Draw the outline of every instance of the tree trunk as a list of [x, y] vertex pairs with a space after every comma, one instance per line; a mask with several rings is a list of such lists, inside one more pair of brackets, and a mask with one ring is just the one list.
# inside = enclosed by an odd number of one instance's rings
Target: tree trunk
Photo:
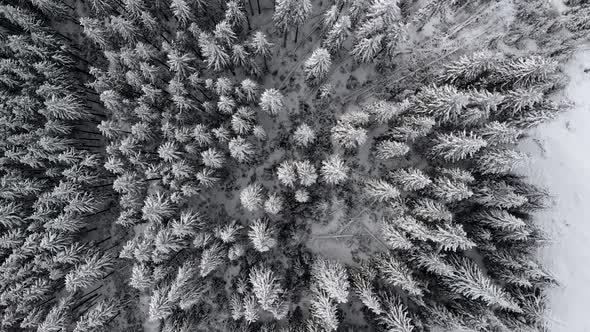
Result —
[[[109, 211], [111, 209], [110, 207], [105, 209], [104, 209], [88, 215], [85, 215], [82, 217], [86, 218], [94, 216], [99, 214], [102, 213]], [[107, 238], [107, 241], [109, 238], [111, 237]]]
[[112, 238], [112, 236], [108, 236], [108, 237], [104, 239], [97, 243], [96, 244], [97, 246], [101, 244], [106, 241], [107, 241]]
[[296, 44], [298, 40], [298, 37], [299, 25], [296, 26], [295, 36], [294, 43]]
[[249, 17], [247, 16], [249, 15], [245, 15], [247, 22], [248, 30], [252, 30]]
[[261, 11], [260, 0], [257, 0], [258, 11], [259, 15], [261, 15]]
[[86, 303], [91, 300], [101, 295], [99, 294], [95, 294], [91, 296], [84, 300], [72, 309], [74, 310], [78, 308]]
[[286, 30], [284, 31], [283, 42], [283, 48], [285, 48], [287, 44], [288, 30]]
[[254, 15], [254, 10], [252, 4], [252, 0], [248, 0], [249, 8], [250, 6], [250, 11], [251, 15]]

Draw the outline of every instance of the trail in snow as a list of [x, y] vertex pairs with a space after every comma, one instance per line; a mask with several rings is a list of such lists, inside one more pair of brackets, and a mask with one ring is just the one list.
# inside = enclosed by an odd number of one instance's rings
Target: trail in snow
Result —
[[565, 97], [576, 104], [572, 109], [552, 122], [539, 127], [532, 132], [530, 137], [523, 141], [520, 148], [531, 155], [533, 164], [531, 168], [525, 171], [533, 183], [546, 187], [554, 197], [552, 206], [538, 217], [545, 230], [555, 238], [555, 242], [543, 249], [540, 254], [545, 264], [559, 279], [562, 285], [550, 291], [550, 303], [551, 317], [556, 321], [551, 323], [551, 332], [581, 332], [590, 331], [590, 72], [584, 73], [585, 68], [590, 68], [590, 51], [578, 53], [566, 66], [566, 72], [570, 75], [571, 80], [565, 91]]

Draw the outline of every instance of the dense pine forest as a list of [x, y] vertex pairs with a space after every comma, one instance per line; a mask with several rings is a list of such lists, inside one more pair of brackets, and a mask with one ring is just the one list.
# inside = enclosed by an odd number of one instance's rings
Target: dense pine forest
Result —
[[550, 206], [548, 192], [531, 184], [517, 170], [532, 166], [516, 146], [529, 130], [567, 111], [569, 103], [558, 96], [567, 79], [560, 67], [586, 38], [590, 29], [590, 2], [569, 0], [560, 12], [548, 1], [376, 0], [0, 0], [0, 331], [76, 332], [97, 331], [389, 331], [547, 331], [546, 293], [560, 282], [537, 261], [537, 250], [550, 239], [535, 221], [535, 213]]

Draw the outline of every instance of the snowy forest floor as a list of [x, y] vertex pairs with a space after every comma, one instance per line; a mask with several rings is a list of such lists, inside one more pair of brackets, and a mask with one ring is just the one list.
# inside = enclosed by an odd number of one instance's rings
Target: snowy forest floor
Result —
[[553, 205], [538, 217], [544, 228], [555, 239], [540, 254], [548, 269], [554, 273], [562, 285], [550, 291], [549, 304], [552, 322], [550, 332], [579, 332], [590, 331], [590, 322], [587, 302], [590, 297], [590, 268], [590, 252], [587, 247], [590, 242], [590, 224], [587, 218], [590, 214], [590, 146], [590, 98], [587, 94], [590, 90], [590, 72], [585, 72], [590, 66], [590, 51], [586, 50], [576, 54], [565, 67], [565, 71], [571, 78], [563, 96], [574, 103], [574, 107], [565, 114], [551, 122], [536, 128], [521, 144], [520, 148], [531, 156], [532, 162], [531, 167], [523, 171], [529, 176], [531, 181], [547, 188], [553, 197]]

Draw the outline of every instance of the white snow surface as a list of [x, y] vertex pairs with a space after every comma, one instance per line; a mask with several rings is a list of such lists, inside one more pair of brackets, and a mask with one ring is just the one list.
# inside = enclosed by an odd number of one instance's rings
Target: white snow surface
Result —
[[532, 183], [545, 187], [552, 195], [552, 206], [538, 215], [538, 220], [554, 240], [539, 253], [545, 265], [560, 281], [560, 285], [549, 292], [550, 332], [581, 332], [590, 331], [590, 71], [586, 74], [583, 69], [590, 68], [590, 51], [583, 51], [576, 54], [570, 62], [565, 65], [565, 70], [571, 79], [564, 92], [567, 99], [574, 103], [573, 109], [551, 122], [536, 128], [520, 145], [520, 149], [531, 155], [532, 165], [525, 172]]

